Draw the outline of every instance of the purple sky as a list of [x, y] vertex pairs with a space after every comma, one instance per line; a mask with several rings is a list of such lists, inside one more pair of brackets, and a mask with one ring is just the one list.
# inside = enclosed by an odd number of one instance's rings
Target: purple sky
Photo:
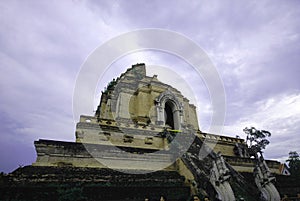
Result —
[[[0, 171], [9, 172], [21, 165], [28, 165], [35, 161], [36, 156], [33, 144], [33, 140], [48, 139], [74, 141], [75, 124], [73, 119], [72, 104], [73, 92], [77, 75], [83, 62], [94, 49], [108, 40], [125, 32], [145, 28], [161, 28], [181, 33], [197, 43], [207, 53], [217, 69], [224, 83], [226, 95], [226, 117], [223, 134], [233, 136], [238, 135], [245, 138], [242, 129], [247, 126], [253, 126], [259, 129], [269, 130], [272, 134], [271, 143], [265, 151], [266, 158], [284, 161], [291, 150], [299, 152], [300, 138], [300, 65], [300, 21], [300, 4], [299, 0], [275, 1], [188, 1], [136, 1], [75, 1], [0, 1], [0, 89], [1, 93], [0, 104], [0, 121]], [[102, 90], [103, 84], [117, 76], [132, 64], [142, 62], [153, 65], [170, 66], [184, 78], [190, 80], [189, 84], [197, 89], [197, 103], [201, 130], [207, 131], [212, 111], [208, 93], [201, 80], [193, 80], [190, 72], [181, 73], [186, 68], [180, 59], [168, 54], [155, 51], [145, 51], [128, 55], [114, 63], [100, 83], [95, 96]], [[157, 73], [160, 80], [165, 81], [166, 75]], [[181, 88], [175, 84], [175, 88]]]

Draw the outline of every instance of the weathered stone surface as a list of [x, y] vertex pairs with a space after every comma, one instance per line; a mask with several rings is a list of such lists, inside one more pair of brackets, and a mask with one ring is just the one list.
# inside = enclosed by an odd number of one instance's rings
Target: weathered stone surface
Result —
[[[103, 93], [100, 104], [96, 113], [96, 116], [101, 119], [104, 118], [110, 118], [112, 119], [123, 118], [131, 120], [138, 119], [142, 119], [139, 117], [145, 117], [150, 121], [147, 123], [157, 124], [158, 121], [165, 121], [164, 117], [164, 113], [162, 113], [162, 119], [157, 119], [159, 116], [157, 107], [159, 106], [159, 102], [155, 101], [161, 97], [166, 96], [170, 100], [175, 101], [176, 98], [184, 107], [180, 108], [182, 115], [182, 120], [178, 119], [178, 123], [191, 124], [197, 131], [198, 127], [198, 123], [195, 106], [191, 105], [187, 99], [176, 89], [168, 85], [158, 81], [156, 78], [146, 76], [145, 64], [134, 65], [118, 78], [114, 82], [112, 87], [107, 87], [107, 90]], [[163, 108], [165, 107], [164, 103], [160, 106]], [[111, 111], [111, 115], [107, 113]], [[164, 93], [168, 92], [168, 94]], [[177, 110], [179, 106], [177, 106]], [[164, 126], [164, 122], [162, 126]]]
[[[143, 174], [127, 174], [109, 169], [90, 168], [56, 167], [41, 167], [27, 166], [18, 169], [0, 180], [6, 179], [5, 185], [0, 185], [0, 200], [24, 200], [29, 201], [41, 200], [45, 201], [56, 200], [88, 200], [93, 201], [99, 200], [103, 201], [110, 200], [130, 200], [134, 201], [143, 200], [146, 196], [158, 200], [158, 196], [167, 193], [169, 198], [175, 201], [188, 198], [189, 194], [189, 187], [184, 185], [184, 177], [180, 176], [176, 171], [158, 171], [153, 173]], [[69, 195], [68, 199], [64, 196]]]
[[[161, 153], [151, 153], [151, 150], [147, 149], [139, 149], [137, 154], [135, 149], [123, 147], [116, 148], [116, 147], [110, 145], [98, 144], [84, 144], [80, 143], [68, 142], [45, 140], [40, 140], [35, 142], [35, 144], [38, 156], [37, 161], [32, 165], [37, 166], [62, 166], [85, 167], [92, 167], [105, 168], [108, 164], [111, 168], [118, 169], [129, 169], [134, 168], [134, 170], [153, 170], [162, 169], [159, 167], [166, 167], [171, 164], [172, 164], [171, 159], [172, 158], [169, 154], [160, 152]], [[146, 153], [148, 154], [141, 154]]]

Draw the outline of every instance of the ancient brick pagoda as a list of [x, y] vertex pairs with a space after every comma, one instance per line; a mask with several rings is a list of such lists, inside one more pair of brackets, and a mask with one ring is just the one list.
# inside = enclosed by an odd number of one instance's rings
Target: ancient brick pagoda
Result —
[[[268, 200], [278, 200], [279, 195], [273, 183], [271, 173], [279, 173], [279, 162], [273, 161], [254, 161], [247, 152], [247, 146], [243, 139], [228, 137], [220, 135], [201, 132], [199, 128], [195, 106], [176, 89], [169, 85], [159, 81], [156, 75], [152, 77], [146, 76], [146, 68], [144, 64], [135, 64], [118, 78], [110, 82], [102, 94], [99, 106], [94, 116], [81, 116], [76, 128], [76, 142], [67, 142], [51, 140], [39, 140], [34, 142], [37, 153], [37, 160], [32, 165], [17, 169], [5, 178], [5, 185], [0, 189], [5, 200], [21, 198], [23, 200], [67, 200], [66, 196], [74, 196], [73, 200], [143, 200], [146, 196], [158, 201], [160, 195], [164, 195], [170, 200], [186, 200], [193, 194], [210, 197], [211, 200], [221, 200], [234, 201], [242, 197], [248, 200], [257, 200], [262, 195]], [[198, 156], [201, 148], [207, 152], [207, 157], [203, 160]], [[246, 182], [244, 175], [248, 175]]]

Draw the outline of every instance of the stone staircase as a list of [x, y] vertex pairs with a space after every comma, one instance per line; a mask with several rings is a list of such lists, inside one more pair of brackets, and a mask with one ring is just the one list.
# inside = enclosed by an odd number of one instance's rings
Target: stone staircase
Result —
[[[190, 147], [187, 153], [184, 154], [181, 159], [194, 175], [196, 184], [199, 192], [208, 196], [212, 200], [220, 200], [233, 201], [242, 198], [249, 201], [255, 201], [259, 200], [259, 194], [254, 182], [251, 183], [247, 182], [243, 176], [232, 168], [221, 156], [215, 153], [207, 146], [203, 142], [200, 138], [196, 137], [194, 141]], [[207, 156], [203, 159], [200, 159], [199, 155], [201, 147], [205, 151]]]

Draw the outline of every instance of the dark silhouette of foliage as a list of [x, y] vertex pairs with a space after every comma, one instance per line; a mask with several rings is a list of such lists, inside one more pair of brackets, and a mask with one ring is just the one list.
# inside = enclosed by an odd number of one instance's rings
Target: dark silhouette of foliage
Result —
[[285, 161], [288, 162], [289, 168], [289, 170], [292, 176], [295, 176], [300, 177], [300, 161], [299, 154], [295, 151], [290, 151], [289, 154], [289, 158]]
[[246, 142], [248, 145], [249, 149], [249, 153], [250, 155], [255, 157], [256, 158], [258, 157], [257, 154], [258, 153], [262, 154], [262, 150], [266, 148], [266, 147], [269, 143], [269, 140], [266, 139], [266, 137], [270, 137], [271, 135], [272, 134], [268, 131], [264, 130], [257, 130], [257, 129], [253, 127], [249, 128], [246, 127], [246, 128], [242, 130], [247, 134], [246, 141]]

